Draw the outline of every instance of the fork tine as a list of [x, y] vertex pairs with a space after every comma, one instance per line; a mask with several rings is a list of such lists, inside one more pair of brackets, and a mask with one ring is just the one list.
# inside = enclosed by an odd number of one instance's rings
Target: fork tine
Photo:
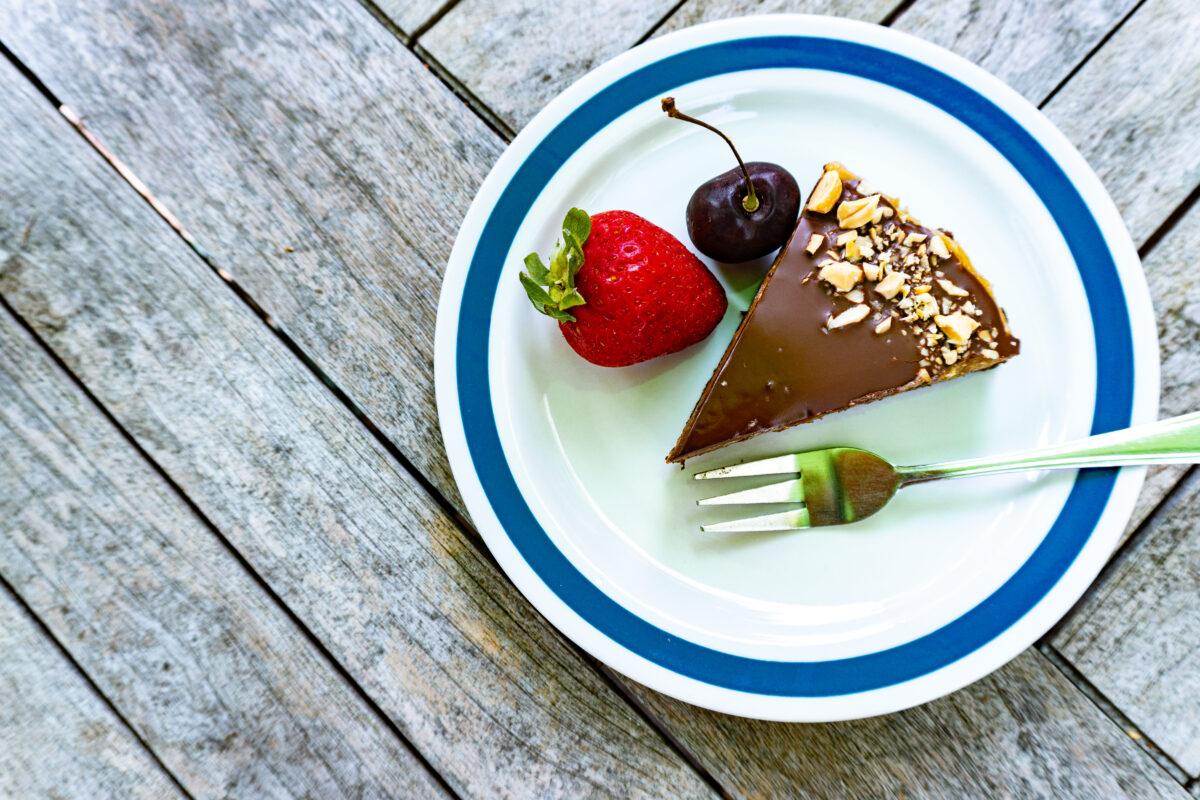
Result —
[[804, 498], [802, 479], [795, 478], [754, 488], [698, 500], [696, 505], [719, 505], [803, 502]]
[[810, 527], [809, 515], [807, 509], [801, 508], [784, 512], [705, 525], [701, 526], [701, 532], [757, 532], [780, 531], [803, 529]]
[[697, 480], [793, 473], [800, 471], [798, 454], [787, 454], [709, 470], [695, 474], [693, 478]]

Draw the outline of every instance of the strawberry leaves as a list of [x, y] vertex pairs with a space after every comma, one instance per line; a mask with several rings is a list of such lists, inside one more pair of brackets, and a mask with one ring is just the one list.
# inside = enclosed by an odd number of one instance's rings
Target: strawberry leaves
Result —
[[572, 208], [567, 214], [562, 225], [562, 235], [550, 257], [548, 268], [536, 253], [528, 254], [524, 260], [526, 271], [519, 274], [520, 280], [530, 300], [538, 311], [562, 322], [574, 322], [575, 318], [567, 309], [585, 304], [585, 300], [575, 288], [575, 276], [584, 263], [582, 247], [591, 232], [591, 219], [587, 213], [577, 208]]

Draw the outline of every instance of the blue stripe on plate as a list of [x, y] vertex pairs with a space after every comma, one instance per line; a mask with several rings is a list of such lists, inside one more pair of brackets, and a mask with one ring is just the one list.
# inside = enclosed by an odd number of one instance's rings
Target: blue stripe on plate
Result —
[[615, 81], [573, 111], [539, 143], [513, 176], [488, 218], [473, 255], [460, 308], [457, 348], [458, 397], [469, 451], [485, 493], [504, 530], [532, 569], [574, 612], [620, 645], [668, 670], [712, 685], [759, 694], [802, 697], [831, 696], [875, 689], [919, 677], [967, 655], [1001, 634], [1041, 600], [1071, 565], [1092, 532], [1112, 491], [1117, 470], [1092, 470], [1080, 474], [1058, 518], [1036, 551], [1002, 587], [966, 614], [926, 636], [886, 650], [855, 657], [819, 662], [782, 662], [731, 655], [677, 637], [632, 614], [598, 589], [563, 556], [539, 525], [519, 491], [502, 451], [491, 402], [487, 355], [492, 306], [505, 255], [529, 207], [560, 166], [602, 126], [634, 106], [696, 80], [732, 72], [769, 68], [810, 68], [842, 72], [892, 86], [939, 107], [962, 121], [999, 151], [1034, 188], [1062, 232], [1081, 273], [1094, 324], [1098, 371], [1093, 433], [1125, 427], [1130, 423], [1133, 397], [1132, 332], [1117, 269], [1097, 223], [1066, 174], [1030, 133], [981, 94], [938, 70], [885, 50], [845, 41], [813, 37], [779, 36], [747, 38], [708, 45], [659, 60]]

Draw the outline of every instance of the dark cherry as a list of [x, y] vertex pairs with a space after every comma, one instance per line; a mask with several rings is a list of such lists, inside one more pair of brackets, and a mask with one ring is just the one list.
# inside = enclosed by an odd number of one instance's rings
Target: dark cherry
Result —
[[739, 166], [707, 181], [695, 190], [688, 204], [686, 217], [689, 235], [698, 250], [715, 260], [727, 263], [738, 263], [756, 259], [782, 247], [794, 228], [800, 210], [800, 192], [794, 177], [779, 165], [763, 162], [744, 163], [730, 139], [715, 127], [678, 111], [671, 96], [662, 99], [662, 108], [670, 117], [693, 123], [717, 133], [731, 148]]
[[[752, 162], [718, 175], [698, 187], [689, 200], [686, 216], [689, 235], [695, 246], [704, 254], [720, 262], [736, 263], [757, 259], [781, 247], [794, 229], [800, 206], [799, 188], [793, 176], [779, 165], [765, 162]], [[754, 211], [745, 210], [744, 199], [748, 196], [746, 174], [754, 188], [759, 203]]]

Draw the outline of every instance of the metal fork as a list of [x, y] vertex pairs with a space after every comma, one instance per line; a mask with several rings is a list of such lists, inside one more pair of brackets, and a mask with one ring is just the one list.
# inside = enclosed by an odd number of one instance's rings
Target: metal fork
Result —
[[798, 477], [746, 490], [700, 500], [697, 505], [721, 505], [803, 503], [803, 507], [768, 515], [704, 525], [701, 531], [780, 531], [846, 523], [863, 519], [879, 511], [901, 487], [934, 480], [1026, 470], [1084, 467], [1101, 467], [1200, 462], [1200, 411], [1173, 418], [1058, 445], [1004, 455], [917, 466], [895, 466], [874, 453], [856, 448], [837, 447], [783, 455], [705, 471], [693, 476], [698, 480], [789, 474]]

